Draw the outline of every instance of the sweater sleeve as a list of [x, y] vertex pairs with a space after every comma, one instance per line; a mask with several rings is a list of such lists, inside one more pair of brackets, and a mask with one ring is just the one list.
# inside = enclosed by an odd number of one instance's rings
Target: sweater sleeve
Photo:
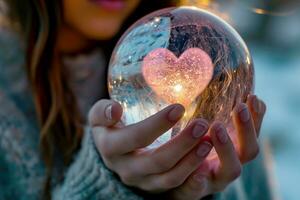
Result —
[[[23, 47], [19, 37], [14, 31], [9, 28], [0, 26], [0, 127], [0, 199], [40, 199], [42, 193], [45, 177], [45, 167], [40, 156], [39, 143], [39, 130], [36, 117], [35, 117], [33, 101], [29, 85], [26, 78]], [[87, 127], [82, 143], [82, 147], [67, 170], [64, 177], [63, 181], [53, 189], [52, 194], [54, 200], [67, 199], [121, 199], [137, 200], [141, 198], [119, 181], [117, 177], [110, 171], [105, 166], [94, 145], [90, 130]]]
[[106, 168], [100, 156], [97, 151], [93, 141], [90, 128], [86, 128], [85, 136], [82, 142], [82, 146], [80, 151], [76, 157], [72, 165], [68, 169], [63, 182], [59, 185], [54, 188], [52, 195], [54, 200], [70, 199], [74, 200], [93, 199], [103, 199], [120, 200], [124, 199], [128, 200], [132, 200], [143, 199], [136, 195], [132, 191], [119, 181], [117, 177], [110, 171]]

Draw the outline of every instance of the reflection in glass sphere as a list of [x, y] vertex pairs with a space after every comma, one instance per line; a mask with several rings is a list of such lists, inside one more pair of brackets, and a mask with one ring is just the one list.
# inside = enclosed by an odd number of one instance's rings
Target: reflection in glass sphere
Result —
[[233, 140], [235, 140], [230, 114], [233, 108], [237, 102], [244, 102], [253, 88], [253, 77], [254, 73], [252, 59], [246, 45], [236, 31], [222, 19], [207, 11], [191, 7], [181, 7], [177, 8], [169, 8], [154, 12], [135, 23], [122, 37], [115, 48], [110, 61], [108, 80], [108, 85], [111, 98], [123, 105], [124, 113], [121, 119], [125, 125], [136, 123], [154, 114], [173, 103], [181, 103], [186, 109], [186, 113], [180, 122], [153, 143], [148, 147], [156, 147], [164, 143], [179, 132], [193, 119], [198, 117], [205, 118], [210, 122], [217, 120], [224, 122]]

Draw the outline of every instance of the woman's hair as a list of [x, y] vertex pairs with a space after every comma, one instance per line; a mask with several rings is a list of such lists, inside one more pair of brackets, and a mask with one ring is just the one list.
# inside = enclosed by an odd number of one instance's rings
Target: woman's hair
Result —
[[[59, 29], [63, 22], [63, 16], [62, 1], [31, 0], [27, 1], [11, 0], [6, 0], [9, 10], [9, 17], [13, 23], [17, 22], [19, 31], [25, 42], [26, 46], [26, 69], [34, 97], [37, 115], [41, 126], [40, 137], [41, 150], [47, 169], [46, 191], [50, 195], [50, 189], [51, 177], [54, 164], [57, 160], [63, 161], [65, 167], [70, 163], [72, 156], [79, 146], [83, 131], [83, 119], [80, 115], [79, 109], [74, 95], [68, 85], [67, 81], [67, 76], [60, 62], [61, 60], [56, 47], [56, 42]], [[143, 15], [160, 8], [173, 5], [175, 1], [144, 0], [134, 14], [128, 18], [120, 32], [121, 33], [132, 23]], [[107, 60], [117, 39], [120, 35], [119, 33], [115, 38], [102, 44], [110, 43], [110, 45], [105, 45], [107, 57]]]

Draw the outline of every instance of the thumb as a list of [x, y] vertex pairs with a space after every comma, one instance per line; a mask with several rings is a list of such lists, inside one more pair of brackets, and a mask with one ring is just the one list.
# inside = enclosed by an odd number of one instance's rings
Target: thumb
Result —
[[122, 108], [120, 104], [114, 101], [105, 99], [102, 99], [94, 104], [94, 105], [89, 112], [88, 117], [89, 124], [92, 126], [103, 126], [108, 127], [113, 126], [119, 122], [121, 118], [122, 114]]

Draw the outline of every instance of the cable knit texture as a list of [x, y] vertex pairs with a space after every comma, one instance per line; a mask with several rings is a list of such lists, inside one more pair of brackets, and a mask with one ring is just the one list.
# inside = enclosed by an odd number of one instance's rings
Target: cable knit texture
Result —
[[130, 200], [139, 199], [137, 196], [133, 195], [133, 193], [124, 187], [124, 185], [119, 182], [109, 170], [104, 167], [95, 148], [90, 132], [88, 127], [86, 132], [87, 132], [83, 141], [83, 146], [80, 152], [77, 156], [77, 159], [69, 169], [66, 175], [64, 182], [56, 187], [53, 193], [54, 199], [60, 200], [67, 199], [72, 199], [76, 200], [85, 199], [126, 199]]
[[[6, 28], [1, 28], [0, 31], [0, 131], [0, 199], [40, 199], [45, 179], [45, 167], [42, 161], [39, 148], [39, 131], [35, 115], [32, 97], [26, 77], [24, 69], [24, 55], [22, 43], [14, 32]], [[64, 181], [56, 185], [52, 192], [53, 198], [58, 200], [67, 199], [129, 199], [133, 200], [141, 198], [136, 195], [128, 188], [121, 183], [116, 176], [105, 167], [94, 146], [89, 129], [87, 127], [81, 149], [74, 158], [74, 161], [66, 172]]]
[[25, 76], [22, 70], [24, 62], [22, 47], [20, 42], [12, 38], [12, 33], [7, 30], [1, 29], [0, 46], [0, 189], [0, 199], [14, 199], [17, 197], [20, 199], [37, 199], [37, 194], [41, 194], [41, 186], [44, 180], [44, 167], [41, 161], [38, 149], [38, 134], [34, 111], [32, 108], [32, 101]]
[[[25, 73], [23, 44], [14, 32], [6, 28], [0, 28], [0, 200], [21, 199], [28, 200], [41, 199], [42, 191], [45, 179], [45, 167], [42, 161], [39, 148], [39, 131], [32, 96]], [[63, 181], [54, 184], [52, 195], [55, 200], [71, 199], [73, 200], [94, 199], [117, 200], [134, 200], [143, 198], [134, 193], [131, 189], [122, 184], [116, 176], [105, 167], [95, 147], [91, 134], [90, 128], [85, 128], [85, 135], [79, 152], [75, 155], [72, 163], [64, 173], [64, 177]], [[220, 194], [215, 196], [216, 199], [260, 199], [269, 200], [270, 196], [262, 158], [260, 157], [253, 162], [245, 167], [242, 176], [233, 184]], [[83, 85], [83, 81], [79, 81], [78, 85]]]

